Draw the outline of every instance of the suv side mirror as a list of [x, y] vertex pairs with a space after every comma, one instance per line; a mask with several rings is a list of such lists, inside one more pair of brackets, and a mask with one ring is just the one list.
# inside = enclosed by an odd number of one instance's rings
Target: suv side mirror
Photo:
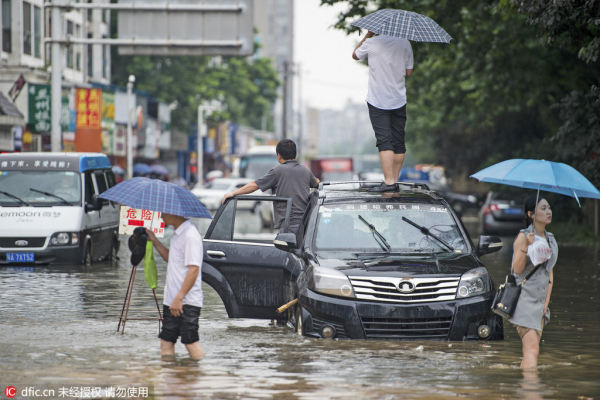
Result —
[[499, 237], [495, 236], [480, 236], [478, 245], [477, 250], [477, 255], [481, 256], [499, 251], [503, 247], [503, 243]]
[[295, 233], [279, 233], [273, 241], [275, 247], [281, 250], [285, 251], [289, 251], [293, 250], [297, 248], [296, 237]]
[[92, 198], [91, 205], [90, 203], [86, 203], [85, 208], [86, 212], [93, 211], [97, 211], [101, 210], [103, 206], [103, 202], [101, 198], [100, 199], [98, 195], [93, 195]]

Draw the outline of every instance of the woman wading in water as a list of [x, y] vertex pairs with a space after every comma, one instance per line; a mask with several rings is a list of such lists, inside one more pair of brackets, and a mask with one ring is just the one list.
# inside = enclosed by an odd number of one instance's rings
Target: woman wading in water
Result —
[[527, 228], [520, 231], [514, 243], [513, 250], [512, 272], [516, 277], [517, 283], [522, 282], [529, 273], [540, 263], [544, 263], [522, 286], [522, 291], [515, 312], [509, 320], [515, 326], [522, 341], [523, 349], [523, 357], [520, 368], [526, 369], [536, 367], [539, 353], [539, 346], [544, 326], [550, 319], [550, 311], [548, 307], [554, 281], [553, 270], [558, 254], [558, 247], [554, 236], [546, 231], [546, 227], [552, 220], [552, 210], [546, 199], [539, 198], [536, 209], [536, 195], [527, 198], [524, 206]]

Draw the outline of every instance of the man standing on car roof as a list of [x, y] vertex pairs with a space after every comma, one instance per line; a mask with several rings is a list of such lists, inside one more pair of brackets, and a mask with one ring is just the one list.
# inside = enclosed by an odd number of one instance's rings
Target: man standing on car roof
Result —
[[381, 35], [374, 37], [374, 33], [369, 31], [353, 51], [352, 57], [356, 60], [363, 60], [368, 57], [369, 71], [369, 82], [366, 100], [379, 151], [380, 160], [385, 180], [379, 187], [368, 189], [369, 191], [380, 192], [395, 190], [395, 183], [399, 176], [406, 152], [405, 141], [406, 109], [407, 100], [406, 96], [405, 77], [411, 76], [413, 69], [413, 55], [411, 46], [408, 40], [400, 38]]
[[[264, 192], [272, 188], [277, 197], [292, 198], [289, 226], [289, 232], [296, 233], [307, 205], [310, 192], [310, 188], [315, 188], [319, 182], [308, 168], [298, 163], [296, 156], [296, 145], [291, 139], [283, 139], [276, 145], [277, 158], [280, 165], [273, 168], [264, 176], [232, 192], [225, 194], [222, 200], [222, 205], [229, 198], [239, 195], [251, 193], [259, 189]], [[285, 220], [286, 202], [277, 201], [274, 205], [275, 228], [282, 229]]]

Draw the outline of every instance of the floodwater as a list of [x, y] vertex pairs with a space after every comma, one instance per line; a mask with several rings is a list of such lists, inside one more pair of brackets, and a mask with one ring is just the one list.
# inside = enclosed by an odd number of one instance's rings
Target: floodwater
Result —
[[[218, 294], [204, 284], [205, 302], [200, 321], [200, 339], [207, 356], [199, 362], [188, 359], [184, 346], [178, 343], [175, 358], [162, 358], [159, 353], [158, 322], [149, 320], [129, 320], [124, 335], [116, 331], [131, 268], [128, 264], [129, 252], [123, 238], [118, 266], [98, 262], [91, 267], [0, 267], [0, 386], [15, 386], [18, 398], [31, 398], [23, 389], [50, 390], [55, 392], [38, 392], [40, 398], [98, 398], [103, 397], [144, 398], [147, 389], [149, 398], [181, 399], [186, 398], [228, 399], [255, 398], [293, 399], [442, 399], [459, 397], [473, 399], [600, 399], [600, 247], [567, 245], [568, 238], [558, 238], [560, 249], [551, 304], [552, 320], [543, 332], [538, 371], [524, 374], [520, 369], [521, 343], [514, 329], [505, 320], [505, 340], [493, 342], [376, 341], [318, 340], [301, 337], [288, 327], [271, 325], [269, 320], [229, 320]], [[151, 290], [145, 285], [142, 268], [137, 273], [129, 318], [157, 318], [157, 312]], [[483, 258], [496, 283], [501, 282], [509, 269], [512, 238], [504, 238], [505, 249]], [[166, 265], [158, 256], [159, 282], [158, 297], [161, 304]]]

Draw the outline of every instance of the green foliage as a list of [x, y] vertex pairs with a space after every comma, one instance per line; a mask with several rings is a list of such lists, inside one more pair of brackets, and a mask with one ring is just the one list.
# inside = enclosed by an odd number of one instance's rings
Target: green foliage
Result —
[[547, 140], [560, 126], [552, 105], [575, 89], [586, 90], [593, 82], [588, 67], [572, 53], [539, 45], [535, 28], [526, 23], [526, 17], [517, 13], [505, 0], [322, 0], [322, 4], [347, 3], [349, 8], [340, 14], [336, 27], [350, 33], [357, 30], [349, 25], [356, 18], [378, 9], [389, 8], [409, 10], [430, 16], [454, 38], [449, 45], [411, 42], [416, 60], [413, 75], [407, 79], [408, 108], [407, 139], [410, 151], [419, 155], [422, 160], [446, 166], [449, 175], [468, 174], [499, 161], [510, 158], [554, 158], [554, 144]]
[[591, 181], [596, 187], [600, 187], [600, 110], [596, 103], [594, 94], [575, 91], [566, 97], [555, 107], [558, 111], [562, 124], [559, 130], [551, 139], [556, 145], [558, 159], [574, 167]]
[[216, 99], [226, 103], [226, 110], [211, 117], [217, 120], [226, 120], [260, 129], [263, 116], [267, 119], [267, 129], [273, 129], [272, 105], [277, 97], [277, 88], [280, 83], [270, 60], [262, 58], [224, 58], [219, 62], [209, 57], [119, 56], [115, 50], [112, 56], [112, 83], [123, 85], [131, 74], [136, 75], [136, 88], [148, 92], [153, 96], [169, 103], [177, 101], [178, 107], [172, 112], [172, 126], [185, 132], [189, 131], [191, 124], [197, 123], [197, 108], [203, 101]]
[[513, 5], [517, 7], [519, 12], [527, 16], [527, 21], [536, 27], [543, 38], [543, 42], [549, 44], [555, 44], [559, 47], [568, 49], [578, 54], [581, 59], [590, 64], [594, 63], [599, 60], [600, 54], [600, 5], [597, 0], [556, 0], [552, 1], [542, 0], [509, 0]]

